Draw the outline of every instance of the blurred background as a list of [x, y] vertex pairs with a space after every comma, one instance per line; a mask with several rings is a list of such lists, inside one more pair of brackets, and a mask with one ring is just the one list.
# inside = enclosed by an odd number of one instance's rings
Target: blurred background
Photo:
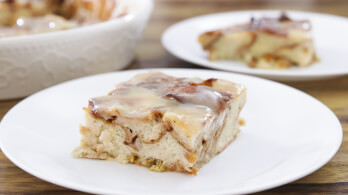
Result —
[[184, 19], [205, 14], [220, 12], [233, 11], [249, 10], [253, 9], [257, 10], [268, 9], [291, 10], [295, 10], [316, 12], [332, 14], [348, 17], [348, 0], [154, 0], [155, 4], [155, 8], [145, 33], [142, 43], [138, 49], [137, 56], [137, 60], [129, 68], [137, 68], [160, 67], [164, 64], [171, 67], [199, 67], [180, 60], [169, 54], [159, 43], [162, 33], [171, 25]]

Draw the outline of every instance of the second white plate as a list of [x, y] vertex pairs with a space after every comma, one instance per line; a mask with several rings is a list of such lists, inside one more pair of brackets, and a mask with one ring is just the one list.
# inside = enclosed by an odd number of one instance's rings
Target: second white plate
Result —
[[78, 124], [83, 121], [83, 112], [82, 107], [87, 106], [89, 98], [104, 95], [112, 89], [115, 84], [127, 80], [143, 70], [117, 72], [78, 79], [58, 85], [42, 91], [27, 98], [18, 104], [7, 113], [0, 124], [0, 146], [5, 155], [14, 163], [24, 170], [44, 180], [66, 187], [87, 192], [100, 194], [236, 194], [256, 192], [288, 183], [309, 174], [318, 169], [330, 160], [339, 148], [342, 138], [342, 128], [336, 116], [323, 104], [306, 94], [290, 87], [270, 81], [248, 76], [218, 71], [178, 69], [160, 69], [165, 73], [175, 76], [184, 77], [219, 78], [234, 81], [245, 85], [247, 89], [247, 102], [242, 112], [242, 116], [246, 122], [236, 140], [229, 145], [223, 152], [215, 157], [199, 171], [197, 176], [169, 172], [161, 173], [148, 171], [146, 168], [133, 165], [122, 165], [116, 162], [73, 158], [70, 154], [73, 149], [79, 145], [80, 138]]
[[242, 11], [238, 12], [230, 12], [206, 15], [196, 17], [177, 23], [166, 30], [162, 37], [162, 43], [167, 50], [174, 55], [182, 59], [195, 64], [211, 68], [249, 74], [263, 77], [275, 80], [286, 81], [293, 81], [314, 80], [339, 76], [344, 75], [348, 75], [348, 18], [325, 14], [293, 11], [287, 11], [288, 15], [294, 19], [308, 19], [312, 22], [313, 30], [313, 35], [318, 55], [321, 61], [307, 68], [300, 68], [294, 67], [287, 70], [276, 70], [256, 69], [248, 67], [245, 63], [234, 61], [209, 61], [207, 53], [203, 50], [198, 42], [198, 36], [204, 32], [221, 28], [225, 28], [229, 26], [248, 22], [252, 16], [259, 17], [265, 16], [272, 17], [278, 17], [281, 11]]

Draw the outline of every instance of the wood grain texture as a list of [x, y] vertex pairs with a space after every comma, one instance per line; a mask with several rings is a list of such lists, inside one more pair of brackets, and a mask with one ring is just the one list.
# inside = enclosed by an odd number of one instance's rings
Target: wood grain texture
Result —
[[[160, 40], [161, 35], [167, 27], [181, 20], [194, 16], [211, 13], [235, 10], [260, 9], [286, 9], [311, 11], [348, 16], [348, 0], [236, 0], [155, 0], [156, 7], [145, 34], [144, 39], [138, 49], [136, 58], [127, 69], [170, 67], [200, 68], [200, 67], [180, 60], [167, 53], [161, 45]], [[322, 168], [310, 175], [292, 183], [268, 191], [257, 193], [260, 194], [326, 194], [348, 194], [348, 95], [348, 76], [339, 78], [321, 81], [303, 82], [285, 82], [289, 85], [305, 92], [315, 97], [329, 107], [338, 117], [343, 127], [344, 134], [342, 146], [334, 158]], [[30, 175], [18, 168], [7, 159], [0, 150], [0, 194], [85, 194], [83, 193], [74, 191], [48, 183]], [[4, 116], [6, 112], [21, 99], [16, 100], [0, 101], [0, 119]]]

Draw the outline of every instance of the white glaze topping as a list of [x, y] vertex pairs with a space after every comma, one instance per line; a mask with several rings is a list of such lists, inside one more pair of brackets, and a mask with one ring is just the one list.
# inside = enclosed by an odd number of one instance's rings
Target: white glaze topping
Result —
[[[106, 119], [110, 119], [114, 116], [120, 115], [124, 117], [135, 118], [145, 118], [154, 111], [158, 112], [175, 114], [177, 118], [181, 118], [184, 116], [189, 116], [191, 120], [195, 120], [201, 123], [211, 116], [219, 114], [226, 106], [226, 102], [232, 98], [230, 94], [223, 93], [207, 85], [211, 85], [216, 79], [205, 83], [196, 79], [194, 83], [187, 79], [181, 78], [176, 78], [160, 73], [149, 72], [149, 73], [138, 75], [129, 81], [118, 85], [109, 95], [101, 97], [93, 98], [90, 101], [90, 107], [95, 115]], [[200, 83], [196, 81], [200, 81], [203, 83]]]

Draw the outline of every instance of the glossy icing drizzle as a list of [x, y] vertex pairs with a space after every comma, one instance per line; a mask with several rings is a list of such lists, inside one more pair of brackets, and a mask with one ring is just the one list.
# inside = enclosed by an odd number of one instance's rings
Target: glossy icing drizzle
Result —
[[297, 20], [297, 21], [290, 19], [285, 13], [281, 13], [283, 14], [278, 18], [267, 18], [269, 17], [256, 18], [252, 17], [249, 23], [241, 25], [234, 26], [226, 29], [222, 32], [239, 32], [248, 30], [249, 31], [255, 31], [257, 30], [277, 35], [282, 35], [284, 36], [288, 34], [289, 30], [295, 30], [310, 31], [311, 29], [311, 24], [309, 20]]
[[198, 120], [205, 120], [208, 116], [220, 114], [219, 113], [226, 108], [226, 102], [232, 98], [230, 94], [220, 92], [214, 89], [212, 86], [216, 79], [210, 79], [202, 82], [201, 80], [195, 80], [195, 81], [183, 78], [176, 78], [160, 73], [150, 72], [142, 75], [138, 75], [129, 81], [118, 85], [109, 95], [90, 99], [90, 107], [94, 115], [108, 119], [109, 119], [113, 116], [121, 115], [125, 117], [138, 118], [144, 118], [154, 111], [165, 113], [163, 112], [173, 113], [179, 118], [185, 115], [187, 115]]

